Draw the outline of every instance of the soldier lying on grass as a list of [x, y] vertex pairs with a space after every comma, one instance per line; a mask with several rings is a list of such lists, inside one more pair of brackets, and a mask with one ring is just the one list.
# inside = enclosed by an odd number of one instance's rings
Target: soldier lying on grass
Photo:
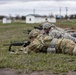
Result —
[[64, 38], [72, 40], [76, 43], [76, 37], [74, 37], [76, 34], [76, 33], [72, 33], [72, 34], [69, 33], [63, 29], [49, 23], [50, 22], [46, 22], [42, 24], [44, 32], [44, 34], [51, 36], [51, 37], [59, 39], [60, 38]]
[[67, 39], [59, 38], [61, 39], [53, 38], [50, 36], [41, 34], [41, 32], [39, 30], [35, 29], [33, 30], [29, 33], [29, 37], [31, 42], [30, 45], [29, 45], [26, 47], [22, 47], [21, 50], [23, 50], [24, 53], [28, 53], [32, 51], [35, 52], [46, 52], [49, 51], [47, 52], [61, 53], [73, 55], [76, 55], [76, 45], [73, 41], [69, 39]]

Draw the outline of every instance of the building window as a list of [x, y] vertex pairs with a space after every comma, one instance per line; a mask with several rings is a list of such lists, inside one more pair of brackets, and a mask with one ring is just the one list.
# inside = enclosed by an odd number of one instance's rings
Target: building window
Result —
[[29, 21], [31, 21], [31, 18], [29, 18]]
[[47, 17], [45, 20], [47, 21]]

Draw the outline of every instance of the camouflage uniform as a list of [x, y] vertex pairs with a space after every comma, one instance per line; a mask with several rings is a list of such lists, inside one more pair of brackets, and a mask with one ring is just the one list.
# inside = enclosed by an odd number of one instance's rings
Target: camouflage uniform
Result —
[[71, 32], [70, 35], [76, 38], [76, 32]]
[[62, 36], [61, 37], [61, 32], [57, 30], [53, 29], [49, 31], [49, 36], [53, 37], [54, 38], [61, 38]]
[[[29, 38], [31, 39], [29, 39], [31, 43], [30, 44], [28, 48], [28, 46], [26, 47], [21, 47], [20, 51], [21, 50], [24, 52], [22, 53], [26, 53], [30, 51], [31, 46], [34, 47], [33, 44], [33, 43], [37, 43], [37, 41], [35, 39], [36, 42], [32, 41], [40, 34], [41, 34], [40, 30], [36, 29], [33, 29], [29, 34]], [[32, 38], [33, 38], [33, 39], [32, 40]], [[32, 47], [32, 49], [33, 49], [33, 48]]]
[[42, 24], [43, 29], [46, 28], [48, 28], [52, 26], [52, 24], [48, 22], [46, 22]]
[[23, 47], [24, 53], [28, 53], [32, 51], [35, 52], [42, 52], [40, 51], [45, 52], [47, 52], [47, 49], [52, 39], [52, 38], [48, 36], [44, 36], [43, 34], [40, 34], [30, 43], [31, 44], [26, 47], [24, 49]]
[[48, 35], [50, 33], [46, 33], [44, 30], [45, 29], [51, 28], [55, 26], [51, 24], [52, 23], [46, 22], [42, 24], [43, 31], [44, 31], [44, 35]]
[[72, 54], [76, 55], [76, 45], [72, 40], [66, 39], [61, 39], [63, 38], [59, 39], [55, 38], [53, 39], [52, 37], [43, 35], [41, 34], [40, 34], [34, 39], [35, 40], [31, 42], [31, 44], [24, 48], [25, 53], [27, 53], [31, 51], [38, 52], [40, 52], [44, 47], [45, 49], [45, 50], [49, 52], [52, 52], [57, 53], [55, 52], [60, 53], [68, 54], [72, 55]]
[[[69, 40], [69, 39], [57, 39], [55, 38], [53, 39], [50, 36], [44, 36], [41, 34], [37, 36], [37, 38], [33, 42], [31, 42], [31, 44], [24, 49], [27, 51], [27, 52], [34, 51], [34, 52], [40, 52], [44, 47], [46, 51], [48, 51], [48, 52], [54, 52], [54, 53], [64, 53], [64, 54], [70, 54], [70, 55], [73, 55], [74, 54], [75, 55], [76, 54], [76, 44], [72, 40]], [[49, 51], [48, 48], [49, 48]], [[27, 47], [29, 47], [27, 48]], [[54, 49], [54, 48], [56, 48]], [[28, 49], [28, 50], [27, 50]]]
[[50, 52], [48, 51], [53, 52], [53, 51], [59, 53], [72, 54], [76, 54], [76, 45], [73, 41], [69, 39], [65, 39], [61, 38], [62, 39], [53, 38], [50, 36], [45, 35], [41, 34], [39, 30], [35, 29], [36, 30], [32, 30], [29, 35], [30, 38], [31, 36], [35, 37], [33, 41], [31, 41], [30, 45], [26, 46], [28, 47], [23, 47], [22, 49], [24, 53], [28, 53], [32, 51], [35, 52], [41, 52], [42, 49], [47, 51]]
[[41, 33], [40, 30], [36, 29], [34, 29], [29, 33], [29, 37], [34, 36], [32, 37], [36, 37]]
[[[51, 37], [56, 38], [64, 38], [72, 40], [76, 43], [76, 38], [71, 35], [72, 34], [67, 33], [67, 31], [64, 31], [64, 29], [57, 27], [55, 25], [48, 23], [50, 22], [46, 22], [41, 25], [43, 25], [43, 29], [47, 29], [50, 28], [48, 35], [45, 31], [44, 30], [44, 34], [51, 36]], [[75, 35], [75, 34], [74, 33], [74, 35]]]
[[50, 46], [55, 48], [57, 53], [72, 54], [70, 55], [74, 54], [75, 56], [76, 52], [76, 45], [72, 40], [68, 39], [61, 39], [63, 38], [59, 39], [55, 38], [51, 41]]
[[[55, 25], [48, 22], [46, 22], [42, 24], [43, 30], [46, 29], [50, 28], [49, 33], [53, 30], [57, 30], [61, 32], [65, 32], [64, 31], [63, 29], [56, 26]], [[43, 32], [46, 34], [47, 34], [45, 31]]]
[[54, 38], [64, 38], [69, 39], [75, 42], [76, 44], [76, 38], [71, 36], [70, 34], [65, 32], [53, 29], [53, 31], [52, 29], [49, 33], [49, 37], [50, 36]]
[[23, 47], [20, 49], [24, 52], [22, 53], [29, 53], [31, 51], [38, 52], [42, 52], [40, 51], [45, 52], [46, 52], [48, 45], [48, 44], [52, 38], [48, 36], [43, 35], [41, 31], [37, 29], [32, 30], [29, 34], [29, 37], [33, 37], [35, 39], [30, 39], [32, 40], [30, 44], [31, 45], [28, 45], [27, 47]]

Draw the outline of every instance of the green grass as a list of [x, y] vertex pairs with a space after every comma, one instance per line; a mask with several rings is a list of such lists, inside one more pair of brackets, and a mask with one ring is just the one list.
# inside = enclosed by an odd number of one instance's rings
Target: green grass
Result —
[[[46, 53], [48, 54], [44, 53], [38, 53], [22, 54], [22, 53], [17, 55], [15, 54], [11, 54], [8, 50], [8, 46], [6, 47], [7, 46], [3, 46], [3, 44], [8, 44], [12, 41], [21, 41], [19, 42], [26, 40], [28, 40], [28, 34], [22, 32], [25, 30], [29, 29], [33, 29], [33, 25], [34, 26], [39, 24], [30, 24], [20, 23], [4, 24], [0, 23], [0, 68], [7, 68], [20, 69], [28, 71], [52, 71], [54, 73], [60, 73], [70, 71], [76, 71], [76, 56], [73, 56], [61, 54], [54, 54]], [[62, 27], [73, 27], [75, 28], [76, 27], [76, 23], [75, 19], [72, 23], [72, 21], [70, 22], [62, 20], [63, 21], [57, 21], [56, 25]], [[16, 50], [16, 47], [13, 47], [14, 50]], [[17, 47], [18, 49], [21, 47]]]
[[56, 24], [57, 26], [64, 27], [64, 28], [67, 27], [71, 27], [75, 28], [76, 26], [76, 20], [75, 19], [73, 20], [68, 20], [70, 21], [64, 20], [58, 20]]

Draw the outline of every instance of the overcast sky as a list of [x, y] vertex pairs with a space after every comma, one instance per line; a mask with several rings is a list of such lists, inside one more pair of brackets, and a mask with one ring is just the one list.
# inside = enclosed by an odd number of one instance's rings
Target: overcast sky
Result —
[[60, 10], [59, 12], [61, 6], [61, 14], [64, 15], [66, 14], [66, 6], [68, 10], [67, 13], [69, 14], [67, 15], [72, 14], [76, 14], [76, 0], [0, 0], [0, 15], [13, 15], [11, 16], [22, 15], [33, 14], [33, 13], [37, 14], [46, 15], [52, 14], [57, 15], [55, 14], [60, 14]]

